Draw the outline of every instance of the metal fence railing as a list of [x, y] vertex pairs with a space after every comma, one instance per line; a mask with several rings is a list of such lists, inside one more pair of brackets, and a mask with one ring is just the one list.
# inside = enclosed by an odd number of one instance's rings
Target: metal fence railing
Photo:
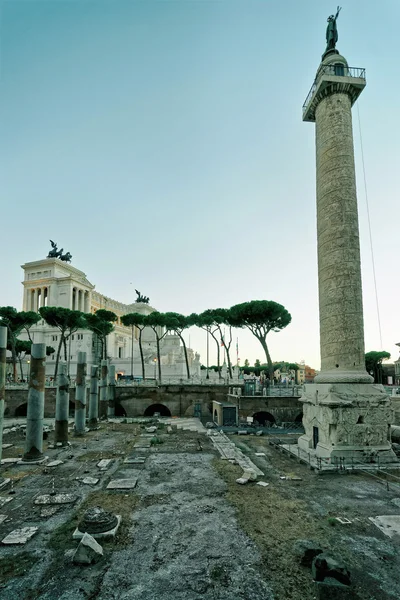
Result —
[[336, 64], [331, 65], [322, 65], [318, 71], [316, 77], [314, 81], [303, 105], [303, 116], [305, 112], [314, 93], [317, 86], [317, 83], [322, 76], [349, 77], [357, 78], [365, 80], [365, 68], [349, 67], [342, 64]]

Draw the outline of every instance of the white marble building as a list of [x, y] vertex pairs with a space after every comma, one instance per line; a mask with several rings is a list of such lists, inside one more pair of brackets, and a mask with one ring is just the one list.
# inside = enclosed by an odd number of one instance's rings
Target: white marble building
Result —
[[[31, 262], [22, 265], [24, 273], [23, 311], [36, 311], [43, 306], [54, 306], [94, 313], [100, 308], [113, 311], [118, 317], [114, 331], [108, 336], [107, 354], [119, 375], [131, 376], [133, 348], [133, 375], [141, 378], [142, 372], [138, 339], [140, 331], [135, 328], [132, 341], [132, 329], [122, 325], [120, 317], [128, 313], [136, 312], [147, 315], [156, 310], [148, 304], [140, 302], [127, 305], [100, 294], [82, 271], [58, 258], [47, 258], [39, 261]], [[160, 344], [161, 353], [162, 376], [165, 381], [187, 377], [183, 347], [177, 335], [168, 333]], [[89, 330], [79, 330], [67, 341], [68, 351], [69, 371], [72, 379], [76, 372], [77, 353], [84, 350], [87, 354], [88, 370], [91, 364], [99, 364], [99, 351], [95, 336]], [[146, 377], [155, 378], [157, 364], [154, 360], [157, 356], [154, 332], [150, 329], [145, 329], [142, 335], [142, 343], [146, 367]], [[60, 332], [41, 321], [30, 330], [33, 341], [42, 342], [57, 349], [60, 337]], [[200, 357], [192, 349], [187, 348], [191, 377], [198, 377], [200, 373]], [[54, 373], [56, 353], [47, 358], [46, 374], [50, 378]], [[26, 361], [25, 368], [27, 373], [30, 364]], [[21, 339], [28, 336], [20, 335]]]

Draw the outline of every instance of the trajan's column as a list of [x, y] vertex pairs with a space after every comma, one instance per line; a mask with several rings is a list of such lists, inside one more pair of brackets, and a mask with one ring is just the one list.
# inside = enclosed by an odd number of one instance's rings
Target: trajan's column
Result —
[[326, 35], [327, 45], [313, 85], [303, 107], [303, 120], [316, 123], [316, 175], [318, 266], [321, 364], [321, 371], [312, 385], [306, 385], [303, 397], [303, 424], [306, 432], [299, 440], [300, 448], [329, 462], [341, 459], [365, 462], [379, 460], [392, 463], [396, 460], [389, 441], [392, 413], [389, 400], [382, 386], [373, 384], [373, 378], [366, 372], [365, 361], [360, 251], [351, 108], [366, 85], [365, 69], [349, 67], [347, 61], [336, 49], [339, 8], [336, 14], [329, 17]]

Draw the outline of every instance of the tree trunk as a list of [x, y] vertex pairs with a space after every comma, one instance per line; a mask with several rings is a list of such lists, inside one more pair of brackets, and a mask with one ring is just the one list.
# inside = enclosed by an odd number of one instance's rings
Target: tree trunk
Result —
[[210, 333], [214, 340], [215, 340], [217, 347], [217, 360], [218, 374], [220, 380], [222, 378], [220, 366], [220, 343], [218, 339], [210, 329]]
[[22, 363], [22, 359], [20, 355], [18, 359], [19, 360], [21, 376], [21, 383], [24, 379]]
[[156, 333], [157, 347], [158, 368], [159, 382], [161, 384], [162, 377], [161, 376], [161, 369], [160, 350], [160, 339], [158, 335], [158, 333]]
[[269, 370], [270, 385], [271, 384], [272, 386], [274, 375], [274, 370], [267, 344], [265, 339], [261, 337], [258, 337], [259, 340], [264, 350], [266, 357]]
[[226, 352], [226, 356], [228, 364], [228, 368], [229, 378], [232, 379], [233, 377], [231, 363], [230, 356], [229, 352], [232, 341], [232, 334], [231, 327], [229, 327], [229, 332], [230, 340], [228, 345], [226, 344], [226, 340], [222, 333], [222, 330], [219, 326], [218, 329], [220, 334], [221, 342], [222, 344], [222, 341]]
[[145, 368], [143, 351], [142, 344], [142, 336], [143, 328], [140, 329], [139, 340], [139, 346], [141, 359], [142, 369], [142, 378], [144, 382], [145, 380]]
[[187, 378], [190, 379], [190, 371], [188, 361], [187, 350], [185, 342], [183, 338], [182, 333], [177, 331], [178, 335], [180, 338], [182, 342], [184, 349], [184, 353], [186, 365], [187, 373]]
[[107, 336], [105, 336], [104, 339], [104, 358], [106, 361], [107, 357]]
[[64, 337], [63, 343], [64, 353], [64, 361], [66, 362], [68, 361], [67, 348], [67, 337]]

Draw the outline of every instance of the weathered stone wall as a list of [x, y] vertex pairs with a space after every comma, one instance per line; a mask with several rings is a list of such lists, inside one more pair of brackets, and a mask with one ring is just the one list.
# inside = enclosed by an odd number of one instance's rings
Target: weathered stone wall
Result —
[[316, 157], [318, 258], [321, 366], [321, 373], [315, 380], [321, 382], [348, 381], [360, 382], [369, 380], [365, 370], [363, 316], [359, 234], [352, 126], [351, 101], [346, 93], [335, 93], [324, 98], [318, 105], [316, 111]]
[[277, 397], [273, 396], [269, 397], [259, 396], [238, 396], [228, 395], [228, 401], [233, 404], [237, 404], [239, 408], [239, 416], [245, 418], [249, 416], [253, 416], [256, 412], [268, 412], [273, 416], [276, 422], [293, 422], [302, 414], [303, 406], [297, 397], [290, 396], [286, 397]]
[[[161, 387], [121, 386], [116, 388], [116, 415], [126, 414], [127, 417], [141, 417], [149, 407], [159, 403], [169, 409], [171, 416], [193, 417], [195, 404], [201, 404], [201, 416], [212, 421], [212, 401], [224, 402], [228, 400], [229, 386], [221, 385], [200, 385], [180, 386], [166, 385]], [[289, 422], [294, 421], [302, 412], [302, 405], [297, 397], [270, 397], [256, 396], [246, 397], [229, 395], [229, 402], [235, 404], [239, 401], [240, 417], [246, 417], [262, 411], [271, 413], [277, 422], [285, 421]], [[18, 410], [24, 409], [24, 405], [27, 401], [27, 390], [17, 389], [6, 390], [6, 417], [15, 417]], [[46, 388], [45, 395], [45, 418], [54, 418], [55, 412], [56, 388]], [[70, 410], [73, 415], [75, 396], [75, 391], [73, 387], [70, 391]]]

